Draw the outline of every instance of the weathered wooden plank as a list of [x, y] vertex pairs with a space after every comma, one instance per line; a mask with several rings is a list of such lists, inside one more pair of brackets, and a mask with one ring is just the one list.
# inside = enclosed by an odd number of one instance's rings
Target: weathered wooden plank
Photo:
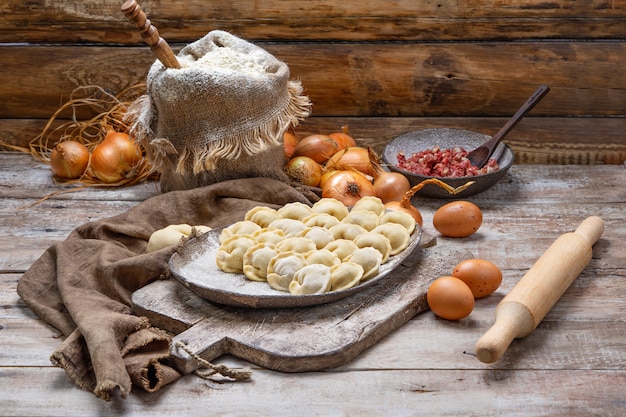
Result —
[[505, 415], [514, 417], [537, 416], [587, 417], [592, 414], [605, 417], [621, 417], [626, 406], [623, 387], [626, 382], [626, 371], [565, 370], [561, 371], [435, 370], [366, 371], [343, 373], [326, 372], [284, 375], [262, 370], [255, 371], [252, 383], [206, 382], [194, 376], [188, 376], [154, 394], [137, 391], [124, 400], [116, 398], [109, 402], [103, 402], [91, 394], [77, 389], [59, 369], [26, 368], [22, 369], [1, 368], [0, 377], [9, 389], [0, 390], [0, 400], [7, 415], [106, 416], [149, 414], [153, 416], [196, 415], [201, 410], [208, 410], [215, 415], [231, 415], [292, 417], [295, 411], [311, 416], [348, 415], [353, 416], [398, 416], [419, 414], [444, 416], [473, 415], [490, 416]]
[[[621, 164], [626, 158], [626, 118], [587, 118], [529, 117], [517, 125], [504, 141], [514, 150], [517, 164]], [[360, 145], [368, 146], [380, 153], [391, 139], [408, 131], [437, 127], [461, 128], [494, 135], [506, 122], [507, 118], [489, 117], [465, 117], [461, 118], [449, 117], [419, 117], [415, 118], [379, 117], [310, 117], [296, 129], [300, 138], [313, 133], [328, 133], [339, 130], [342, 125], [348, 125]], [[43, 119], [0, 119], [1, 140], [10, 145], [25, 147], [40, 133], [47, 121]], [[4, 148], [0, 142], [0, 149]]]
[[[540, 83], [551, 85], [552, 91], [533, 111], [534, 116], [610, 116], [623, 117], [626, 106], [626, 82], [624, 77], [606, 76], [626, 65], [626, 44], [618, 42], [529, 42], [515, 43], [436, 43], [402, 44], [397, 43], [285, 44], [263, 43], [259, 44], [289, 65], [292, 77], [301, 80], [314, 105], [313, 115], [339, 117], [362, 116], [491, 116], [510, 117]], [[82, 47], [5, 45], [0, 47], [0, 54], [4, 57], [0, 75], [0, 118], [49, 118], [76, 87], [95, 84], [108, 91], [117, 92], [145, 79], [145, 74], [154, 59], [148, 48], [89, 46]], [[32, 65], [32, 56], [37, 56], [39, 65]]]
[[[174, 4], [146, 0], [139, 3], [165, 38], [171, 41], [188, 41], [199, 37], [213, 29], [227, 30], [252, 39], [309, 40], [355, 40], [366, 41], [392, 39], [396, 41], [478, 39], [523, 39], [531, 36], [537, 38], [624, 38], [625, 7], [623, 0], [615, 1], [596, 0], [581, 2], [562, 0], [547, 2], [536, 0], [520, 0], [513, 2], [504, 0], [459, 2], [448, 0], [433, 2], [420, 2], [405, 0], [384, 3], [360, 0], [348, 2], [328, 1], [257, 1], [217, 2], [187, 1], [185, 8]], [[127, 43], [140, 41], [139, 35], [125, 20], [117, 3], [90, 0], [79, 3], [58, 1], [53, 4], [34, 4], [30, 2], [12, 2], [5, 6], [6, 11], [0, 24], [0, 42], [94, 42]], [[54, 30], [50, 30], [50, 22], [54, 22]]]
[[[570, 197], [573, 192], [577, 192], [576, 201], [589, 203], [598, 202], [623, 203], [626, 198], [626, 190], [621, 187], [626, 166], [621, 165], [595, 165], [591, 166], [569, 165], [540, 165], [514, 164], [503, 180], [493, 188], [476, 195], [473, 199], [492, 201], [509, 201], [513, 199], [536, 203], [547, 202]], [[26, 200], [43, 198], [53, 192], [66, 189], [66, 185], [54, 183], [48, 166], [36, 160], [27, 154], [12, 152], [0, 153], [0, 196]], [[110, 204], [117, 204], [124, 201], [141, 201], [160, 193], [154, 181], [128, 187], [108, 188], [87, 188], [77, 191], [55, 195], [51, 200], [108, 200]], [[5, 206], [7, 210], [16, 210], [33, 202], [24, 200], [21, 204], [14, 202]], [[421, 198], [423, 202], [439, 202], [442, 200]], [[602, 187], [608, 187], [612, 192], [608, 192]]]

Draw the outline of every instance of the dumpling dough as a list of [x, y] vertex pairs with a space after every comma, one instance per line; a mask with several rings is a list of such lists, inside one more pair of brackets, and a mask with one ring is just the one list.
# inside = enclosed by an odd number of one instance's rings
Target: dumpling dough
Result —
[[321, 199], [314, 203], [312, 207], [312, 211], [316, 213], [320, 213], [329, 214], [335, 217], [339, 220], [342, 220], [349, 212], [348, 208], [344, 204], [338, 200], [334, 198], [325, 197]]
[[294, 252], [281, 252], [269, 261], [267, 272], [267, 281], [273, 289], [281, 291], [289, 291], [289, 286], [294, 277], [295, 273], [307, 265], [305, 258], [302, 254]]
[[378, 215], [374, 212], [366, 210], [353, 210], [342, 220], [342, 223], [356, 224], [362, 227], [368, 231], [372, 230], [379, 225], [380, 220]]
[[333, 234], [328, 229], [318, 226], [314, 226], [312, 227], [308, 227], [303, 230], [296, 235], [299, 237], [304, 237], [309, 239], [315, 243], [317, 249], [321, 249], [323, 248], [334, 239]]
[[350, 262], [343, 262], [330, 268], [331, 278], [331, 291], [336, 291], [351, 288], [358, 284], [361, 280], [364, 274], [364, 270], [362, 266], [356, 263]]
[[289, 293], [296, 295], [317, 294], [321, 294], [329, 291], [331, 287], [331, 278], [330, 267], [320, 264], [311, 264], [302, 268], [295, 273], [293, 279], [289, 285]]
[[367, 230], [358, 224], [346, 223], [341, 222], [333, 226], [329, 229], [332, 234], [334, 239], [342, 239], [353, 240], [359, 235], [367, 232]]
[[232, 273], [243, 273], [243, 259], [247, 250], [256, 244], [256, 242], [252, 237], [245, 235], [235, 235], [228, 238], [221, 244], [216, 253], [216, 263], [219, 268], [225, 272]]
[[303, 203], [299, 202], [286, 203], [283, 207], [282, 207], [277, 210], [277, 213], [283, 218], [288, 218], [297, 220], [301, 220], [306, 217], [312, 213], [311, 207]]
[[416, 228], [416, 222], [414, 218], [409, 214], [405, 212], [397, 210], [393, 210], [385, 213], [380, 219], [380, 224], [391, 223], [395, 223], [403, 225], [407, 230], [411, 235]]
[[328, 266], [333, 266], [341, 263], [341, 259], [337, 255], [337, 254], [332, 252], [327, 249], [321, 249], [310, 252], [305, 255], [306, 260], [308, 264], [322, 264]]
[[410, 235], [407, 229], [403, 226], [397, 223], [390, 223], [392, 222], [380, 225], [372, 231], [381, 234], [388, 238], [391, 245], [391, 250], [390, 255], [395, 255], [401, 252], [407, 248], [410, 239]]
[[274, 257], [279, 253], [273, 244], [263, 243], [258, 243], [247, 250], [244, 255], [243, 262], [243, 274], [249, 279], [253, 281], [260, 281], [262, 282], [267, 280], [267, 271], [269, 263], [273, 257]]
[[228, 238], [234, 235], [251, 235], [262, 228], [258, 224], [251, 221], [238, 221], [227, 227], [223, 229], [220, 235], [219, 240], [221, 244]]
[[258, 225], [262, 227], [266, 227], [273, 221], [281, 218], [281, 217], [276, 210], [269, 207], [261, 206], [256, 206], [248, 211], [245, 216], [244, 220], [248, 220], [258, 224]]
[[328, 229], [335, 225], [339, 223], [339, 219], [334, 216], [330, 214], [324, 213], [313, 213], [302, 220], [302, 222], [309, 227], [318, 226], [328, 228]]
[[151, 252], [162, 249], [166, 247], [177, 245], [182, 239], [190, 236], [194, 227], [200, 234], [205, 233], [211, 229], [210, 227], [201, 225], [193, 226], [186, 224], [176, 224], [174, 225], [169, 225], [152, 233], [148, 241], [146, 251]]
[[374, 232], [370, 232], [357, 236], [354, 241], [359, 248], [372, 247], [379, 251], [383, 255], [382, 261], [383, 263], [387, 261], [391, 253], [392, 248], [389, 239], [385, 236], [381, 234]]
[[251, 235], [258, 243], [267, 243], [276, 244], [280, 242], [285, 238], [285, 234], [283, 230], [275, 228], [271, 228], [263, 228], [258, 230]]
[[355, 203], [352, 210], [364, 210], [369, 211], [374, 213], [380, 217], [385, 213], [386, 209], [381, 199], [377, 197], [373, 196], [364, 196]]
[[316, 250], [315, 242], [305, 237], [292, 237], [284, 240], [276, 244], [276, 248], [281, 252], [288, 252], [290, 251], [305, 254], [311, 251]]
[[353, 240], [343, 239], [335, 239], [328, 244], [324, 249], [325, 249], [336, 255], [342, 261], [354, 252], [358, 247]]
[[363, 275], [361, 279], [363, 281], [367, 280], [377, 275], [382, 264], [383, 256], [378, 250], [372, 247], [364, 247], [356, 250], [343, 261], [348, 262], [356, 263], [362, 266], [364, 271]]
[[274, 228], [279, 229], [283, 231], [286, 237], [295, 237], [300, 231], [304, 230], [307, 226], [301, 221], [293, 219], [285, 219], [281, 218], [273, 221], [269, 224], [269, 228]]

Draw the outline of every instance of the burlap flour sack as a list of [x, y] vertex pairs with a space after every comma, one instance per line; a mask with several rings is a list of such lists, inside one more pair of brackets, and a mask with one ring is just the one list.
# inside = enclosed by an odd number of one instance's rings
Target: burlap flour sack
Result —
[[309, 114], [311, 103], [303, 94], [300, 82], [289, 80], [290, 72], [288, 66], [263, 49], [223, 31], [213, 31], [182, 49], [177, 56], [182, 69], [165, 68], [158, 59], [152, 66], [147, 77], [147, 94], [138, 100], [129, 113], [134, 120], [133, 131], [146, 147], [153, 164], [161, 174], [162, 191], [188, 189], [229, 179], [253, 177], [265, 177], [288, 181], [284, 173], [283, 134], [286, 129], [297, 124]]

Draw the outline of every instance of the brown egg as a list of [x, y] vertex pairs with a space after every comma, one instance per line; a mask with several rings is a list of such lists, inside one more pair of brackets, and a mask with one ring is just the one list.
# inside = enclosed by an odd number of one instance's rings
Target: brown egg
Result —
[[502, 281], [502, 273], [498, 266], [488, 260], [480, 259], [468, 259], [459, 263], [453, 271], [451, 275], [462, 280], [470, 289], [474, 297], [479, 298], [485, 297], [493, 293], [500, 285]]
[[482, 223], [482, 213], [479, 207], [472, 203], [467, 201], [455, 201], [441, 206], [435, 213], [433, 217], [433, 225], [436, 230], [443, 235], [449, 237], [466, 237], [476, 232], [480, 227]]
[[427, 301], [430, 308], [434, 314], [441, 318], [449, 320], [459, 320], [469, 315], [472, 311], [474, 307], [474, 297], [471, 290], [464, 282], [457, 278], [450, 276], [444, 276], [433, 281], [429, 287], [427, 294]]

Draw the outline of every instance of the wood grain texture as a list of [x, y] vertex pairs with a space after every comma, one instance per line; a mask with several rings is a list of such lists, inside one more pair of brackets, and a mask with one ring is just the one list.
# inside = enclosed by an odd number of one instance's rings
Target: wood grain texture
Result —
[[[313, 116], [353, 117], [462, 116], [491, 116], [510, 117], [536, 88], [544, 82], [553, 90], [532, 112], [533, 116], [566, 116], [623, 117], [626, 106], [626, 79], [613, 70], [626, 66], [626, 45], [618, 42], [556, 42], [495, 43], [389, 44], [258, 44], [289, 65], [292, 78], [300, 80], [313, 103]], [[58, 46], [0, 46], [0, 53], [5, 58], [0, 73], [0, 118], [49, 118], [78, 86], [97, 85], [111, 92], [117, 92], [145, 80], [145, 74], [155, 59], [148, 48], [89, 46], [80, 47]], [[41, 62], [36, 66], [30, 65], [34, 54]]]
[[[231, 31], [253, 40], [310, 41], [376, 41], [393, 39], [399, 41], [434, 41], [468, 39], [478, 40], [525, 39], [531, 34], [539, 38], [585, 39], [624, 38], [626, 31], [624, 27], [626, 4], [623, 0], [592, 0], [586, 1], [558, 0], [547, 2], [541, 0], [443, 1], [425, 1], [403, 0], [390, 2], [361, 0], [346, 2], [331, 0], [299, 0], [286, 2], [278, 0], [205, 2], [200, 0], [187, 1], [182, 8], [178, 3], [146, 0], [140, 4], [168, 41], [189, 42], [214, 29]], [[84, 42], [141, 43], [140, 36], [134, 32], [119, 10], [120, 2], [100, 2], [96, 0], [88, 0], [80, 3], [61, 1], [52, 4], [17, 1], [11, 2], [4, 9], [5, 13], [0, 21], [0, 42], [9, 42], [19, 39], [24, 42]], [[55, 30], [50, 30], [50, 22], [54, 22]]]

